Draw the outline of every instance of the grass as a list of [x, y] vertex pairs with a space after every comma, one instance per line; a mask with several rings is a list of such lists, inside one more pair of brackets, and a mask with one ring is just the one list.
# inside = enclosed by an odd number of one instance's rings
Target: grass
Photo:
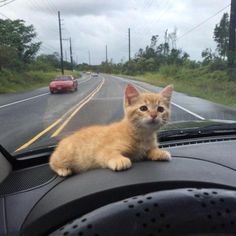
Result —
[[205, 67], [195, 69], [179, 68], [173, 68], [173, 66], [165, 66], [160, 68], [159, 72], [150, 73], [146, 73], [142, 75], [137, 76], [133, 77], [138, 80], [144, 81], [157, 86], [163, 87], [169, 84], [174, 84], [175, 91], [182, 92], [188, 95], [198, 97], [209, 100], [213, 102], [229, 106], [236, 108], [236, 79], [229, 79], [228, 71], [221, 71], [223, 70], [215, 71], [210, 71], [209, 68]]
[[[27, 91], [35, 89], [46, 86], [48, 86], [50, 81], [58, 75], [60, 74], [60, 71], [52, 71], [48, 72], [40, 71], [31, 71], [23, 72], [19, 73], [7, 70], [4, 70], [0, 72], [0, 93], [5, 93], [20, 92]], [[79, 72], [77, 71], [73, 72], [69, 71], [65, 71], [65, 74], [73, 74], [74, 76], [78, 76]]]

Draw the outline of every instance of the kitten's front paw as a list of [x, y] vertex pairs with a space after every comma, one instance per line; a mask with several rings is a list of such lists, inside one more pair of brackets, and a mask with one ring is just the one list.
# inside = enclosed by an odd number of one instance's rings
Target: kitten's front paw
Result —
[[59, 168], [61, 169], [57, 169], [56, 171], [58, 175], [64, 177], [72, 174], [72, 171], [68, 168]]
[[159, 161], [170, 161], [171, 159], [171, 155], [168, 151], [157, 149], [153, 149], [155, 150], [151, 150], [148, 155], [148, 158], [155, 161], [161, 160]]
[[118, 158], [114, 158], [109, 160], [108, 163], [108, 167], [113, 170], [116, 171], [124, 170], [130, 168], [132, 164], [129, 158], [124, 157], [120, 157]]
[[172, 158], [171, 159], [171, 154], [167, 151], [163, 150], [165, 151], [161, 151], [161, 158], [160, 156], [161, 159], [160, 160], [170, 161]]

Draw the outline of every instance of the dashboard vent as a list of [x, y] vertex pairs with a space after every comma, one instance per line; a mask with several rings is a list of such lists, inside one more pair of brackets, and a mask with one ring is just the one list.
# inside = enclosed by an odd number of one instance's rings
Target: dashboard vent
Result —
[[234, 137], [221, 137], [207, 138], [184, 140], [172, 142], [164, 142], [159, 145], [160, 148], [165, 148], [181, 146], [191, 145], [207, 143], [221, 142], [226, 141], [235, 141], [236, 139], [235, 135]]
[[26, 169], [15, 171], [14, 171], [5, 179], [3, 183], [0, 184], [0, 196], [7, 194], [9, 194], [27, 190], [40, 186], [49, 182], [53, 180], [57, 177], [54, 172], [50, 169], [48, 165], [42, 165], [40, 166]]

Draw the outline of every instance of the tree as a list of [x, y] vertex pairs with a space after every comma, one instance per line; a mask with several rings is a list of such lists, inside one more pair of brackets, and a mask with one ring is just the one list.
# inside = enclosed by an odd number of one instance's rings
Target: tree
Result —
[[49, 65], [55, 68], [59, 68], [59, 62], [60, 64], [59, 56], [57, 52], [52, 53], [54, 54], [42, 54], [37, 57], [37, 61], [40, 61]]
[[201, 55], [203, 59], [203, 65], [206, 65], [210, 63], [215, 57], [214, 53], [211, 52], [213, 51], [209, 48], [206, 48], [206, 49], [202, 51]]
[[228, 52], [229, 34], [229, 17], [228, 13], [224, 13], [222, 19], [221, 17], [220, 23], [215, 26], [214, 33], [214, 37], [213, 35], [214, 40], [217, 44], [217, 49], [216, 49], [219, 54], [219, 56], [223, 58], [225, 60], [227, 56]]
[[33, 26], [33, 25], [26, 26], [24, 21], [22, 20], [6, 20], [0, 19], [0, 45], [12, 48], [16, 50], [18, 55], [19, 59], [26, 63], [27, 63], [33, 60], [40, 47], [41, 42], [33, 42], [34, 39], [35, 41], [36, 33]]
[[[16, 62], [18, 57], [17, 55], [17, 51], [15, 49], [8, 46], [2, 45], [0, 45], [0, 71], [4, 68], [9, 68], [13, 67]], [[19, 63], [19, 60], [18, 61]]]
[[182, 65], [185, 60], [190, 56], [186, 53], [183, 54], [182, 50], [178, 49], [172, 49], [170, 53], [170, 54], [167, 59], [169, 65], [170, 64]]
[[153, 35], [151, 39], [151, 42], [150, 47], [154, 49], [157, 43], [158, 39], [159, 36], [157, 35]]

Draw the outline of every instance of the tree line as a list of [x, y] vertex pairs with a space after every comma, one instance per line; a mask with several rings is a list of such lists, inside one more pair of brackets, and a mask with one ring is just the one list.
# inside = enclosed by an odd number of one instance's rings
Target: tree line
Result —
[[[213, 39], [216, 43], [216, 49], [214, 50], [207, 48], [202, 51], [202, 62], [189, 59], [189, 54], [181, 49], [176, 48], [173, 44], [171, 46], [169, 42], [161, 43], [159, 35], [153, 35], [150, 40], [150, 44], [143, 48], [140, 48], [133, 58], [129, 61], [117, 63], [113, 63], [112, 60], [108, 62], [103, 62], [99, 65], [91, 66], [85, 63], [77, 65], [77, 68], [82, 71], [90, 70], [111, 73], [121, 73], [133, 75], [151, 71], [158, 71], [162, 65], [168, 65], [185, 66], [191, 68], [196, 68], [202, 66], [208, 66], [214, 69], [225, 69], [227, 64], [229, 37], [229, 17], [228, 13], [224, 13], [219, 23], [215, 27], [213, 33]], [[60, 57], [57, 52], [50, 54], [44, 54], [38, 55], [42, 42], [38, 41], [36, 32], [33, 25], [26, 25], [23, 20], [6, 20], [0, 19], [0, 71], [6, 69], [19, 71], [24, 70], [43, 70], [47, 71], [60, 68]], [[64, 66], [66, 69], [70, 69], [70, 63], [65, 61]]]
[[203, 50], [201, 54], [202, 58], [202, 61], [197, 61], [189, 59], [189, 54], [181, 49], [178, 49], [172, 46], [171, 47], [169, 42], [159, 43], [160, 40], [159, 35], [154, 35], [151, 37], [150, 44], [144, 48], [140, 48], [131, 61], [117, 63], [113, 63], [112, 60], [108, 62], [102, 62], [101, 65], [94, 66], [90, 66], [85, 63], [78, 65], [79, 70], [95, 70], [108, 73], [123, 73], [127, 74], [132, 75], [138, 74], [146, 72], [158, 71], [162, 65], [169, 65], [184, 66], [190, 68], [197, 68], [201, 66], [209, 66], [210, 69], [214, 70], [218, 69], [223, 70], [227, 68], [228, 49], [229, 39], [229, 17], [228, 13], [224, 13], [219, 23], [215, 27], [213, 33], [213, 39], [216, 43], [216, 49], [207, 48]]

